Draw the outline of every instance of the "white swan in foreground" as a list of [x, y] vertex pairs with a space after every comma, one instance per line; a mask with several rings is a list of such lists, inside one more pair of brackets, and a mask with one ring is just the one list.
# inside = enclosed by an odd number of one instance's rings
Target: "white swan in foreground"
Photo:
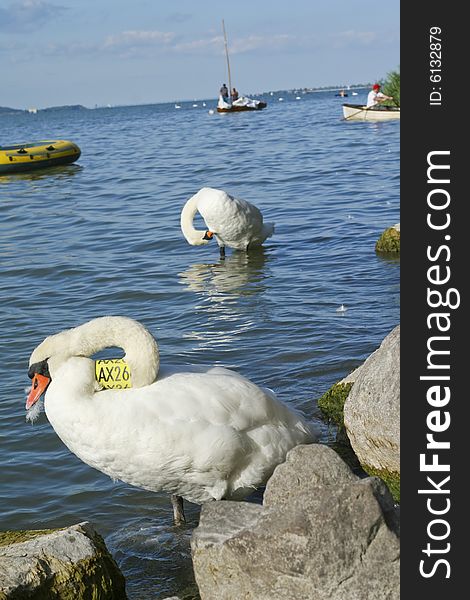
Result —
[[[207, 244], [214, 235], [219, 245], [221, 257], [225, 255], [225, 246], [239, 250], [246, 251], [248, 247], [259, 246], [274, 233], [274, 223], [263, 223], [263, 218], [259, 209], [247, 201], [235, 198], [221, 190], [205, 187], [200, 190], [186, 202], [181, 214], [181, 229], [188, 243], [192, 245], [200, 245]], [[208, 229], [203, 231], [194, 229], [193, 223], [196, 212], [200, 213], [203, 218]]]
[[[235, 372], [219, 367], [159, 368], [159, 354], [156, 341], [143, 325], [127, 317], [105, 316], [46, 338], [31, 354], [29, 374], [32, 384], [25, 407], [29, 410], [45, 391], [45, 412], [52, 426], [65, 445], [84, 462], [112, 477], [147, 490], [169, 492], [172, 496], [176, 523], [183, 522], [182, 497], [197, 504], [225, 498], [241, 499], [266, 482], [276, 466], [284, 461], [288, 451], [296, 445], [314, 441], [313, 431], [298, 414], [279, 401], [271, 391], [259, 387]], [[129, 389], [100, 389], [95, 377], [95, 361], [88, 357], [107, 347], [119, 347], [124, 349], [133, 387]]]

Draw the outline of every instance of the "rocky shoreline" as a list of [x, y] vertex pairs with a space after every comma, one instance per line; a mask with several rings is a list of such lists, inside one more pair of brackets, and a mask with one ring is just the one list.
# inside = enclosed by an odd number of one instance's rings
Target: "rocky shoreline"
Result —
[[199, 525], [194, 531], [191, 543], [195, 577], [203, 600], [234, 600], [238, 598], [257, 600], [324, 600], [394, 600], [399, 598], [399, 533], [397, 509], [384, 483], [376, 477], [358, 478], [332, 449], [324, 445], [314, 444], [306, 446], [298, 446], [289, 452], [286, 462], [278, 466], [267, 485], [262, 506], [245, 503], [223, 502], [203, 506]]
[[340, 443], [350, 444], [364, 471], [370, 475], [376, 475], [383, 479], [396, 501], [400, 501], [400, 326], [398, 325], [388, 335], [377, 350], [371, 354], [363, 364], [341, 381], [334, 385], [318, 400], [318, 404], [324, 415], [338, 426], [338, 438]]

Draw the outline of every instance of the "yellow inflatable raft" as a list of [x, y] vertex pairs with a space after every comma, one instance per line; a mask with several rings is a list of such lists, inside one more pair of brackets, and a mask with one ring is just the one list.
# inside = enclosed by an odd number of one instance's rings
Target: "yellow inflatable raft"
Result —
[[79, 147], [75, 143], [63, 140], [57, 141], [45, 141], [12, 145], [10, 146], [0, 146], [0, 175], [21, 172], [58, 165], [68, 164], [77, 160], [80, 156], [81, 152]]

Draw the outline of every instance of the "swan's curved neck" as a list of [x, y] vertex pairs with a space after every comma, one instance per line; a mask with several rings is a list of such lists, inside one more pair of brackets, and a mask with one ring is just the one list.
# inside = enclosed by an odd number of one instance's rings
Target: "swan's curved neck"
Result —
[[182, 210], [181, 215], [181, 229], [187, 241], [192, 245], [202, 245], [208, 243], [204, 238], [206, 231], [196, 230], [193, 225], [194, 218], [197, 211], [198, 198], [196, 194], [187, 201]]
[[143, 325], [129, 318], [108, 316], [95, 319], [77, 327], [48, 337], [33, 351], [30, 360], [30, 365], [47, 359], [54, 358], [54, 363], [62, 362], [74, 356], [89, 357], [105, 348], [114, 347], [122, 348], [125, 352], [124, 359], [128, 364], [131, 372], [133, 387], [140, 387], [151, 384], [157, 377], [159, 365], [159, 355], [157, 343], [153, 337]]

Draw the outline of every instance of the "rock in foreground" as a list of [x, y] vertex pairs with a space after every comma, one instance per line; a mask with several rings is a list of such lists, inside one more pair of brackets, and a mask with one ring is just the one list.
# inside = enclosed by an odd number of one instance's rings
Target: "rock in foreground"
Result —
[[126, 600], [124, 577], [107, 549], [103, 540], [89, 523], [84, 522], [64, 529], [37, 531], [0, 532], [0, 599], [43, 600], [55, 598], [62, 600]]
[[285, 463], [277, 467], [266, 488], [263, 506], [240, 502], [214, 502], [203, 507], [198, 528], [194, 532], [191, 543], [194, 569], [202, 600], [343, 600], [399, 600], [399, 542], [396, 510], [385, 484], [377, 478], [358, 479], [332, 449], [318, 444], [296, 447], [289, 452]]

